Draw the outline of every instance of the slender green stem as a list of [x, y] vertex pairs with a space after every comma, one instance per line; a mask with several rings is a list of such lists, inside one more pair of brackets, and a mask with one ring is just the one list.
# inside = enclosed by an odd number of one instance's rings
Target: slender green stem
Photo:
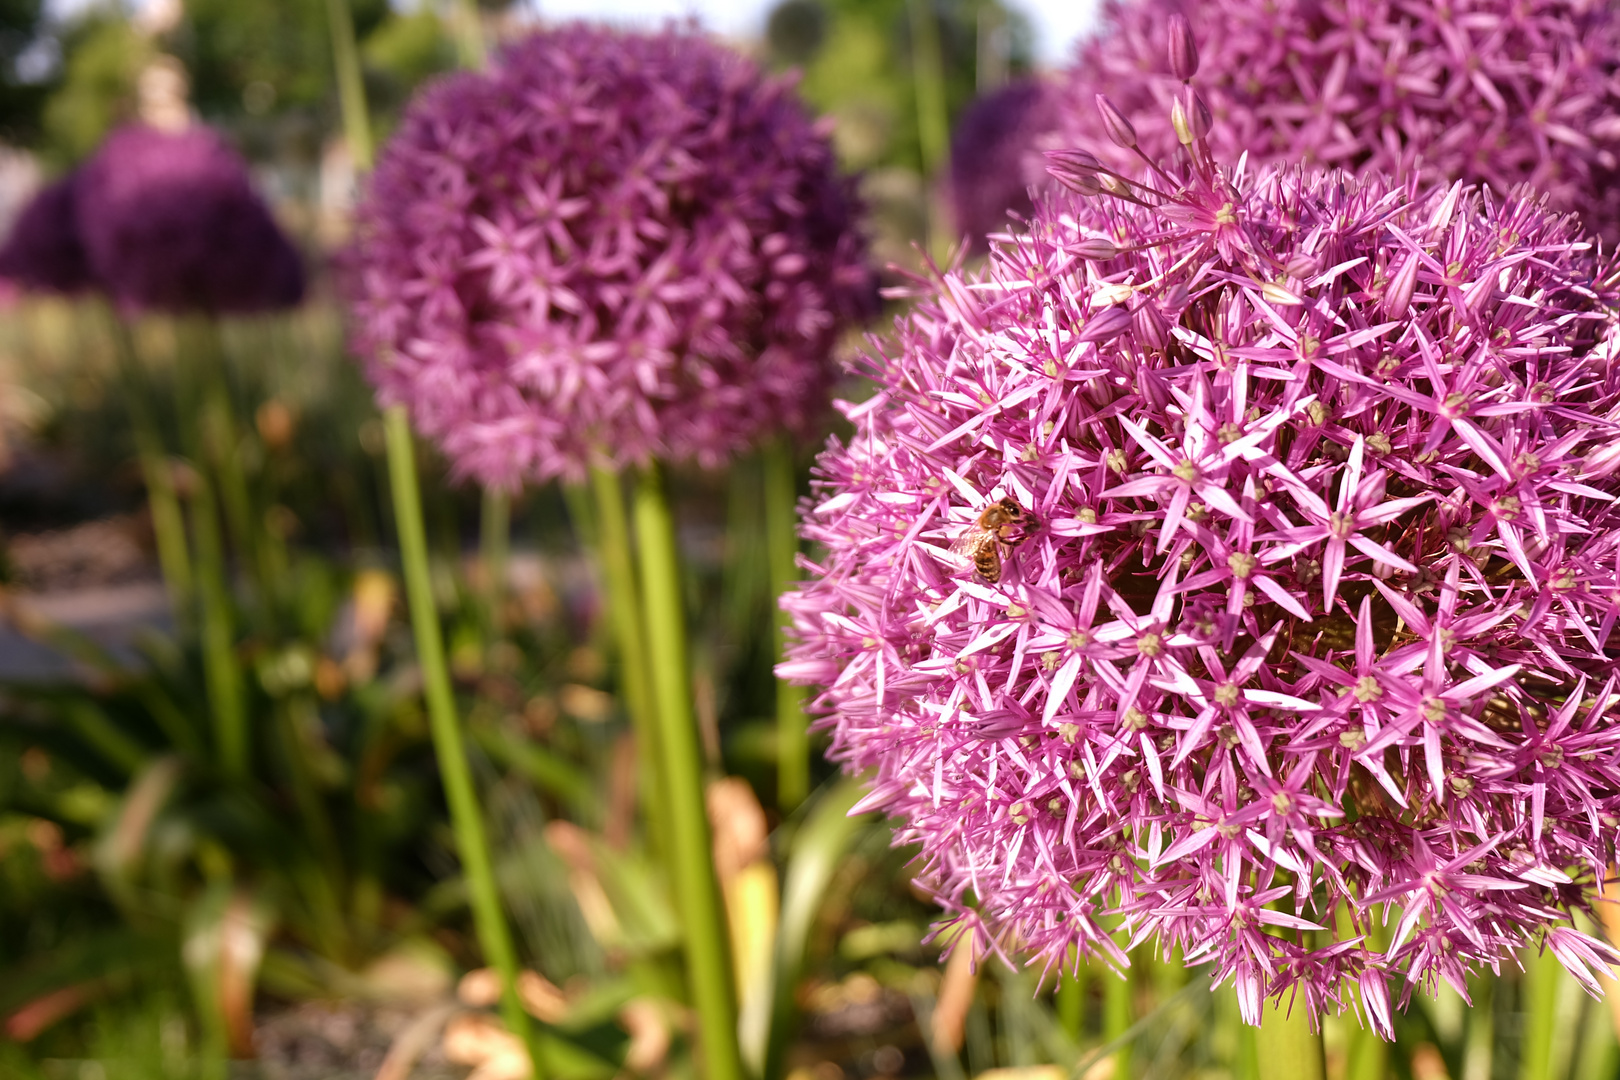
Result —
[[[195, 596], [205, 689], [213, 729], [215, 758], [223, 771], [232, 776], [246, 776], [251, 738], [241, 673], [235, 650], [234, 606], [214, 487], [201, 469], [202, 454], [199, 445], [190, 447], [199, 468], [190, 510], [191, 537], [188, 545], [183, 516], [144, 387], [134, 340], [128, 326], [114, 315], [113, 328], [116, 347], [128, 387], [126, 395], [153, 505], [154, 531], [160, 545], [160, 558], [166, 577], [170, 575], [171, 598], [178, 604]], [[178, 609], [183, 626], [189, 624], [189, 606]]]
[[341, 109], [348, 148], [358, 173], [369, 172], [375, 159], [364, 86], [354, 33], [353, 22], [348, 0], [327, 0], [327, 6]]
[[1280, 1004], [1268, 999], [1263, 1006], [1262, 1022], [1257, 1033], [1258, 1065], [1259, 1080], [1325, 1080], [1325, 1062], [1320, 1032], [1312, 1032], [1306, 1006], [1302, 999], [1294, 1001], [1291, 1011], [1286, 1002]]
[[192, 342], [189, 367], [201, 386], [203, 447], [205, 459], [216, 474], [227, 526], [241, 565], [245, 564], [256, 577], [260, 614], [266, 616], [274, 609], [274, 593], [280, 577], [265, 543], [268, 537], [262, 522], [255, 520], [253, 499], [242, 460], [243, 443], [227, 373], [227, 357], [217, 321], [207, 316], [184, 328]]
[[477, 0], [455, 0], [453, 16], [455, 26], [454, 31], [459, 63], [464, 68], [474, 69], [484, 66], [486, 51], [481, 17]]
[[233, 613], [223, 541], [212, 483], [207, 477], [199, 474], [192, 502], [192, 539], [197, 561], [197, 591], [200, 604], [201, 644], [206, 691], [215, 729], [215, 748], [222, 769], [231, 776], [247, 775], [250, 736], [240, 668], [237, 662]]
[[115, 313], [108, 311], [107, 321], [113, 341], [138, 456], [147, 490], [148, 503], [160, 566], [169, 595], [173, 615], [183, 630], [192, 624], [194, 581], [183, 513], [159, 427], [153, 415], [132, 335], [127, 324]]
[[[930, 182], [946, 158], [949, 133], [944, 70], [937, 17], [931, 0], [907, 0], [912, 41], [912, 69], [917, 111], [919, 145], [925, 193], [931, 190]], [[928, 217], [929, 252], [937, 259], [942, 258], [951, 241], [942, 217], [929, 194], [924, 196], [930, 198]]]
[[643, 474], [636, 493], [635, 514], [653, 695], [659, 724], [659, 748], [665, 767], [666, 811], [670, 819], [674, 878], [685, 938], [688, 975], [699, 1021], [705, 1080], [742, 1080], [727, 930], [714, 870], [705, 803], [703, 760], [691, 699], [681, 581], [675, 531], [660, 471], [655, 464]]
[[482, 573], [484, 578], [484, 607], [486, 646], [499, 641], [504, 631], [503, 609], [505, 604], [507, 567], [509, 554], [511, 495], [500, 488], [486, 487], [482, 491], [480, 535]]
[[518, 966], [512, 939], [501, 905], [481, 808], [474, 787], [453, 697], [429, 567], [412, 437], [404, 410], [398, 405], [385, 409], [386, 447], [407, 595], [435, 750], [473, 911], [475, 929], [485, 957], [498, 974], [502, 984], [502, 1016], [508, 1028], [528, 1045], [536, 1076], [540, 1075], [533, 1030], [517, 991]]
[[599, 466], [592, 468], [591, 479], [595, 505], [596, 540], [619, 657], [621, 684], [637, 742], [639, 779], [644, 812], [655, 854], [666, 861], [671, 857], [669, 826], [659, 747], [659, 732], [650, 685], [647, 648], [641, 616], [642, 602], [636, 576], [624, 496], [618, 473]]
[[[770, 588], [773, 599], [775, 657], [783, 659], [790, 617], [776, 603], [798, 577], [796, 558], [799, 552], [794, 467], [790, 444], [783, 438], [770, 442], [763, 452], [766, 541], [769, 554]], [[808, 728], [804, 710], [805, 688], [777, 679], [777, 701], [778, 804], [785, 814], [793, 810], [808, 796], [810, 773]]]

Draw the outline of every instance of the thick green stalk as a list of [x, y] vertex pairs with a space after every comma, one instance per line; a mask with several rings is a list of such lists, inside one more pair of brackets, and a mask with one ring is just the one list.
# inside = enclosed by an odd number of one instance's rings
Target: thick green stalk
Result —
[[918, 132], [925, 197], [929, 199], [928, 218], [929, 253], [936, 259], [943, 258], [950, 241], [943, 217], [932, 196], [931, 181], [946, 158], [949, 130], [944, 71], [939, 32], [938, 18], [931, 0], [908, 0], [912, 50], [912, 70], [917, 110]]
[[1325, 1062], [1321, 1034], [1311, 1030], [1307, 1008], [1302, 999], [1294, 1001], [1292, 1009], [1268, 999], [1263, 1005], [1262, 1022], [1256, 1037], [1258, 1053], [1258, 1080], [1325, 1080]]
[[1089, 968], [1085, 963], [1077, 962], [1072, 970], [1060, 974], [1055, 996], [1055, 1010], [1060, 1027], [1078, 1047], [1083, 1039], [1085, 1032], [1085, 1002], [1090, 973]]
[[619, 473], [596, 465], [591, 472], [596, 538], [608, 606], [619, 657], [620, 681], [637, 743], [639, 780], [644, 813], [656, 856], [667, 861], [671, 856], [667, 802], [664, 791], [658, 729], [650, 685], [647, 648], [641, 615], [642, 603], [636, 576], [624, 496]]
[[[1345, 1080], [1385, 1080], [1388, 1068], [1388, 1045], [1374, 1029], [1364, 1000], [1362, 1024], [1348, 1023], [1346, 1053]], [[1342, 940], [1352, 938], [1361, 932], [1347, 904], [1341, 904], [1336, 913], [1337, 931]], [[1369, 915], [1367, 919], [1367, 932], [1371, 943], [1380, 948], [1387, 946], [1388, 930]]]
[[[1134, 1011], [1131, 982], [1131, 968], [1120, 973], [1106, 972], [1104, 977], [1103, 1024], [1103, 1041], [1109, 1043], [1124, 1036], [1134, 1023]], [[1113, 1080], [1126, 1080], [1131, 1070], [1131, 1045], [1127, 1043], [1119, 1048], [1114, 1054]]]
[[486, 487], [482, 491], [480, 528], [481, 566], [484, 579], [484, 608], [486, 647], [500, 640], [504, 631], [503, 611], [506, 593], [506, 580], [510, 541], [511, 495], [500, 488]]
[[665, 781], [666, 809], [671, 829], [671, 860], [683, 929], [689, 981], [698, 1016], [705, 1080], [740, 1080], [742, 1076], [727, 929], [714, 869], [706, 810], [703, 760], [691, 699], [681, 581], [675, 529], [660, 472], [655, 464], [643, 473], [636, 492], [635, 521], [639, 550], [646, 636]]
[[1556, 1036], [1558, 993], [1562, 969], [1552, 951], [1545, 948], [1538, 953], [1527, 948], [1524, 960], [1525, 971], [1521, 984], [1521, 1011], [1524, 1016], [1519, 1075], [1520, 1080], [1553, 1080], [1553, 1053]]
[[1216, 1041], [1229, 1056], [1229, 1063], [1232, 1080], [1258, 1080], [1256, 1029], [1243, 1021], [1239, 1002], [1234, 987], [1229, 984], [1216, 989], [1215, 1006]]
[[534, 1051], [534, 1032], [517, 991], [518, 960], [501, 904], [482, 812], [474, 787], [452, 691], [431, 580], [411, 432], [403, 407], [395, 405], [385, 409], [386, 449], [407, 595], [433, 741], [473, 912], [475, 929], [485, 957], [501, 978], [502, 1015], [507, 1027], [529, 1047], [535, 1076], [540, 1076], [540, 1063]]
[[[774, 623], [774, 654], [778, 660], [783, 659], [790, 616], [778, 606], [779, 599], [798, 578], [797, 495], [791, 446], [784, 438], [769, 442], [763, 453], [765, 517]], [[804, 709], [805, 688], [778, 678], [777, 687], [778, 806], [787, 814], [802, 802], [809, 794], [810, 758], [808, 730]]]

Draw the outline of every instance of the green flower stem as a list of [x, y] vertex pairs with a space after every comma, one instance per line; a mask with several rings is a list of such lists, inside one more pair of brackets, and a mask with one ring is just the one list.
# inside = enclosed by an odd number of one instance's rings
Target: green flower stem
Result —
[[[794, 466], [790, 444], [784, 438], [769, 442], [763, 453], [766, 541], [769, 555], [770, 591], [774, 608], [774, 655], [783, 659], [790, 617], [775, 603], [799, 577], [795, 558], [799, 554]], [[777, 707], [778, 805], [787, 814], [804, 801], [809, 792], [810, 760], [808, 729], [804, 708], [805, 688], [777, 679]]]
[[129, 326], [115, 314], [110, 320], [151, 508], [161, 567], [181, 626], [189, 627], [195, 598], [206, 695], [212, 722], [216, 762], [230, 776], [246, 776], [250, 745], [249, 723], [241, 673], [235, 650], [234, 609], [214, 490], [207, 476], [199, 472], [191, 507], [191, 539], [187, 541], [185, 521], [141, 371], [137, 349]]
[[1526, 949], [1524, 957], [1524, 975], [1521, 982], [1521, 1011], [1524, 1016], [1519, 1075], [1520, 1080], [1553, 1080], [1553, 1052], [1557, 1033], [1557, 1006], [1562, 968], [1549, 948], [1537, 953], [1533, 946]]
[[386, 449], [408, 601], [434, 745], [473, 912], [475, 929], [486, 959], [497, 972], [502, 986], [502, 1015], [508, 1029], [528, 1046], [535, 1076], [540, 1077], [540, 1061], [534, 1046], [534, 1031], [517, 991], [518, 965], [512, 939], [501, 906], [480, 804], [476, 795], [452, 692], [430, 574], [412, 438], [404, 408], [395, 404], [384, 411]]
[[364, 86], [348, 0], [326, 0], [345, 136], [356, 170], [361, 173], [369, 172], [374, 162], [374, 150]]
[[645, 628], [667, 797], [665, 807], [671, 830], [671, 863], [682, 922], [690, 985], [699, 1020], [703, 1061], [699, 1074], [707, 1080], [742, 1080], [728, 935], [714, 869], [705, 803], [703, 760], [691, 700], [681, 581], [675, 531], [660, 471], [655, 464], [643, 473], [636, 492], [635, 515], [645, 615]]
[[[1103, 1012], [1103, 1042], [1109, 1043], [1124, 1036], [1133, 1025], [1134, 1017], [1130, 968], [1121, 973], [1107, 972], [1104, 977]], [[1113, 1080], [1126, 1080], [1131, 1070], [1131, 1046], [1128, 1042], [1114, 1053]]]
[[132, 336], [127, 324], [110, 310], [107, 317], [130, 417], [138, 457], [147, 491], [148, 503], [160, 566], [177, 624], [185, 629], [192, 624], [195, 586], [183, 512], [158, 425], [153, 415]]
[[483, 601], [485, 625], [486, 647], [500, 640], [504, 631], [503, 611], [506, 593], [506, 580], [510, 541], [511, 494], [501, 489], [486, 486], [481, 497], [480, 550], [484, 589]]
[[[1347, 1025], [1345, 1080], [1385, 1080], [1389, 1062], [1388, 1045], [1373, 1028], [1370, 1021], [1364, 1020], [1362, 1024], [1352, 1022]], [[1340, 904], [1336, 914], [1336, 930], [1342, 941], [1357, 937], [1361, 930], [1353, 919], [1348, 904]], [[1369, 944], [1381, 949], [1387, 948], [1389, 931], [1369, 915], [1367, 919], [1367, 933]]]
[[1083, 963], [1076, 963], [1073, 970], [1061, 973], [1055, 995], [1055, 1011], [1061, 1028], [1078, 1047], [1084, 1038], [1085, 1030], [1085, 1002], [1090, 973], [1088, 966]]
[[477, 0], [455, 0], [452, 16], [454, 21], [454, 33], [459, 63], [463, 68], [474, 69], [482, 67], [486, 57], [486, 48], [484, 40], [482, 22]]
[[620, 680], [637, 743], [639, 779], [643, 808], [655, 854], [667, 862], [671, 856], [669, 826], [659, 747], [659, 733], [649, 681], [648, 653], [641, 616], [642, 604], [636, 576], [624, 496], [619, 473], [594, 465], [591, 474], [597, 552], [600, 559], [608, 608], [619, 654]]
[[223, 539], [212, 484], [206, 476], [198, 475], [191, 508], [192, 537], [196, 559], [202, 654], [206, 693], [214, 724], [215, 748], [220, 766], [229, 776], [247, 775], [250, 737], [241, 671], [236, 653], [232, 598], [230, 592]]
[[252, 496], [242, 461], [242, 439], [227, 376], [227, 357], [217, 321], [205, 316], [190, 328], [194, 346], [189, 366], [201, 385], [203, 451], [217, 476], [224, 516], [239, 559], [252, 568], [257, 580], [261, 613], [272, 611], [275, 586], [281, 578], [265, 544], [266, 531], [261, 521], [255, 521]]
[[1325, 1080], [1325, 1062], [1321, 1034], [1311, 1031], [1307, 1009], [1302, 999], [1294, 1000], [1292, 1010], [1269, 999], [1263, 1005], [1262, 1022], [1257, 1033], [1258, 1065], [1259, 1080]]

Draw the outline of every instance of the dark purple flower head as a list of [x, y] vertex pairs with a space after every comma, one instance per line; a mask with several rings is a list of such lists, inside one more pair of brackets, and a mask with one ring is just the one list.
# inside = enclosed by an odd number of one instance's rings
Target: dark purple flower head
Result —
[[[1173, 66], [1192, 60], [1214, 119], [1213, 147], [1219, 160], [1234, 161], [1246, 151], [1252, 163], [1318, 163], [1360, 171], [1420, 171], [1425, 180], [1489, 185], [1499, 195], [1524, 182], [1548, 193], [1553, 210], [1578, 212], [1589, 230], [1612, 246], [1620, 235], [1620, 90], [1613, 78], [1620, 61], [1620, 9], [1602, 0], [1419, 0], [1107, 0], [1102, 31], [1080, 48], [1059, 103], [1063, 144], [1094, 146], [1104, 141], [1104, 126], [1093, 101], [1105, 93], [1138, 130], [1142, 147], [1155, 159], [1171, 159], [1179, 142], [1168, 117], [1181, 82]], [[1197, 46], [1189, 58], [1186, 37], [1172, 33], [1172, 17], [1183, 12]], [[1106, 145], [1117, 164], [1135, 159]]]
[[961, 115], [952, 137], [949, 173], [949, 191], [957, 232], [965, 235], [973, 251], [986, 251], [986, 236], [1006, 229], [1012, 221], [1026, 219], [1033, 209], [1030, 190], [1045, 180], [1045, 165], [1036, 142], [1055, 122], [1051, 90], [1037, 80], [1013, 82], [974, 101]]
[[843, 410], [856, 431], [824, 452], [803, 533], [826, 552], [806, 583], [784, 598], [798, 639], [780, 673], [816, 686], [838, 760], [876, 777], [866, 805], [899, 818], [898, 842], [921, 845], [924, 885], [996, 948], [1063, 965], [1072, 947], [1122, 963], [1124, 943], [1151, 937], [1235, 981], [1245, 1018], [1257, 1023], [1263, 996], [1299, 993], [1312, 1015], [1353, 1006], [1388, 1037], [1391, 999], [1498, 964], [1523, 943], [1545, 944], [1587, 985], [1616, 954], [1569, 924], [1612, 862], [1620, 809], [1620, 708], [1614, 628], [1620, 609], [1620, 410], [1615, 271], [1534, 198], [1290, 168], [1226, 173], [1194, 139], [1191, 167], [1120, 177], [1078, 152], [1051, 155], [1067, 185], [1105, 191], [1088, 199], [1063, 186], [1043, 197], [1027, 233], [998, 242], [985, 269], [920, 284], [916, 309], [868, 363], [880, 392]]
[[27, 290], [71, 295], [89, 289], [94, 283], [80, 235], [75, 193], [76, 174], [70, 174], [47, 186], [35, 195], [20, 213], [0, 253], [0, 276]]
[[84, 244], [93, 274], [116, 302], [128, 308], [176, 312], [245, 313], [293, 306], [303, 297], [304, 277], [300, 257], [254, 190], [245, 163], [216, 132], [198, 127], [178, 134], [135, 125], [116, 131], [82, 168], [77, 185], [77, 209]]
[[765, 79], [749, 61], [691, 30], [673, 28], [652, 36], [570, 25], [504, 48], [487, 74], [462, 74], [436, 84], [414, 102], [379, 162], [359, 217], [360, 238], [351, 263], [359, 348], [383, 400], [407, 404], [417, 428], [440, 443], [459, 471], [500, 486], [561, 475], [578, 479], [593, 462], [619, 467], [662, 457], [713, 465], [772, 430], [801, 428], [818, 413], [835, 370], [827, 355], [838, 332], [876, 301], [851, 184], [837, 173], [829, 141], [782, 81]]

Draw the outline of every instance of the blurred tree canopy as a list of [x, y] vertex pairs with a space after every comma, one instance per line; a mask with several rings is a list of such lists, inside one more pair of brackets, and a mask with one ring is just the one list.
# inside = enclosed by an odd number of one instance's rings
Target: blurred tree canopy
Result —
[[767, 24], [767, 46], [774, 64], [803, 67], [802, 94], [813, 107], [838, 119], [837, 144], [847, 167], [901, 166], [920, 172], [922, 165], [918, 133], [910, 3], [925, 3], [937, 24], [947, 107], [951, 120], [979, 92], [1030, 70], [1032, 62], [1031, 30], [1022, 15], [997, 0], [783, 0], [772, 11]]
[[44, 100], [41, 119], [42, 155], [53, 165], [62, 166], [78, 161], [93, 151], [110, 128], [134, 115], [136, 86], [139, 74], [154, 53], [151, 44], [123, 18], [108, 11], [96, 11], [62, 29], [59, 40], [63, 58], [61, 75]]
[[12, 143], [32, 142], [38, 135], [40, 109], [47, 91], [45, 87], [25, 79], [18, 69], [18, 62], [37, 38], [43, 14], [43, 0], [0, 0], [0, 139]]
[[[275, 95], [267, 107], [249, 111], [287, 110], [322, 106], [330, 92], [332, 60], [326, 0], [185, 0], [185, 18], [167, 43], [191, 73], [193, 102], [204, 116], [224, 116], [243, 111], [249, 87], [269, 86]], [[358, 39], [363, 40], [391, 15], [387, 0], [349, 0]]]
[[[160, 54], [173, 54], [187, 69], [192, 105], [206, 121], [233, 131], [252, 157], [313, 159], [323, 138], [338, 129], [326, 0], [186, 0], [179, 24], [155, 38], [131, 21], [128, 4], [113, 0], [94, 4], [70, 21], [53, 23], [42, 11], [44, 0], [0, 0], [0, 141], [35, 148], [52, 168], [65, 168], [89, 154], [112, 127], [135, 116], [140, 73]], [[410, 11], [395, 11], [388, 0], [350, 0], [370, 98], [380, 131], [386, 131], [416, 85], [455, 64], [455, 52], [447, 26], [429, 3]], [[17, 60], [29, 53], [31, 71], [19, 73]]]

